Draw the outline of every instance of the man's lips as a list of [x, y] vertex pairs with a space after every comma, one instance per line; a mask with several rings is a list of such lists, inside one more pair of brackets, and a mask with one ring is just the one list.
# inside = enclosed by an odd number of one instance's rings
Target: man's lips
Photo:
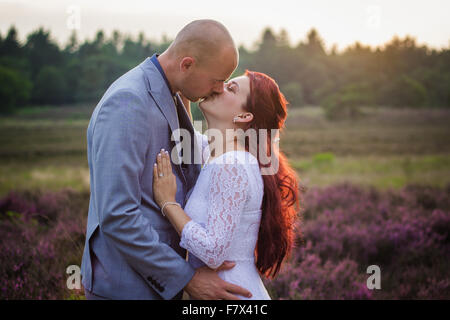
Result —
[[202, 98], [201, 97], [200, 102], [209, 101], [214, 100], [214, 99], [218, 94], [213, 93], [213, 94], [210, 95]]

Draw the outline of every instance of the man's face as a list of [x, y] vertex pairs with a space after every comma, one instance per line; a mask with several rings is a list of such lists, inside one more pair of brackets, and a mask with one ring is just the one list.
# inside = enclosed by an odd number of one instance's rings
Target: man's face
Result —
[[225, 126], [229, 126], [233, 122], [233, 118], [240, 113], [245, 113], [244, 107], [250, 94], [250, 79], [245, 75], [229, 80], [224, 86], [224, 93], [212, 96], [200, 102], [199, 107], [203, 114], [207, 120], [214, 120], [215, 123], [222, 122]]
[[217, 59], [212, 59], [210, 62], [203, 65], [194, 65], [186, 74], [186, 76], [183, 81], [183, 85], [180, 90], [185, 97], [194, 102], [214, 94], [221, 94], [224, 90], [224, 83], [231, 75], [237, 66], [237, 58], [235, 52], [225, 52], [222, 56]]

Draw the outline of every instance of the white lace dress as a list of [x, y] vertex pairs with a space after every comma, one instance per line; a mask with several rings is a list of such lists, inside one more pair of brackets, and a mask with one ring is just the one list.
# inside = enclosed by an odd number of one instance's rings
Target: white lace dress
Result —
[[[237, 262], [232, 269], [218, 272], [219, 277], [226, 281], [240, 286], [252, 292], [252, 299], [264, 300], [270, 298], [257, 270], [255, 264], [255, 250], [261, 218], [261, 207], [263, 195], [263, 182], [260, 170], [256, 158], [248, 152], [242, 151], [232, 151], [223, 154], [203, 166], [197, 181], [184, 209], [192, 220], [187, 223], [183, 229], [181, 237], [180, 246], [188, 250], [188, 261], [195, 268], [206, 265], [214, 269], [218, 267], [226, 260]], [[196, 138], [201, 140], [202, 152], [208, 154], [206, 136], [196, 132]], [[238, 296], [242, 299], [249, 298]]]

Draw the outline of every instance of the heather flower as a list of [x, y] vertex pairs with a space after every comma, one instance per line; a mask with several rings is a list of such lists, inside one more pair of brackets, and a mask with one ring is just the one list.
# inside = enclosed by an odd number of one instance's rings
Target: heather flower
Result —
[[[286, 299], [434, 299], [450, 298], [449, 286], [450, 280], [450, 206], [449, 187], [443, 190], [424, 186], [408, 186], [399, 191], [378, 191], [373, 188], [363, 188], [348, 184], [341, 184], [323, 188], [312, 188], [303, 195], [303, 219], [301, 229], [305, 244], [296, 248], [291, 259], [286, 264], [277, 279], [265, 282], [273, 298]], [[369, 276], [366, 272], [367, 267], [374, 264], [380, 266], [382, 286], [381, 290], [367, 290], [366, 281]]]
[[[412, 185], [397, 191], [379, 191], [373, 188], [360, 187], [348, 184], [341, 184], [323, 188], [304, 189], [302, 194], [303, 210], [297, 229], [302, 235], [288, 260], [284, 263], [278, 276], [273, 280], [264, 280], [270, 295], [276, 299], [450, 299], [450, 185], [443, 189]], [[63, 190], [59, 192], [12, 192], [0, 200], [0, 273], [0, 299], [76, 299], [82, 297], [82, 293], [66, 289], [67, 265], [80, 265], [84, 243], [89, 194]], [[368, 290], [366, 283], [369, 276], [366, 272], [369, 265], [379, 265], [381, 272], [381, 290]]]

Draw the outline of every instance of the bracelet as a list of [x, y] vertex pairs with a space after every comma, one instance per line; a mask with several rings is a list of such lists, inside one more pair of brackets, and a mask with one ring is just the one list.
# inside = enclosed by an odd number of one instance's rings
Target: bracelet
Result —
[[181, 205], [179, 203], [175, 202], [166, 201], [166, 203], [165, 201], [161, 208], [161, 212], [164, 217], [166, 217], [165, 212], [164, 214], [164, 210], [165, 206], [170, 204], [179, 206], [181, 209]]

